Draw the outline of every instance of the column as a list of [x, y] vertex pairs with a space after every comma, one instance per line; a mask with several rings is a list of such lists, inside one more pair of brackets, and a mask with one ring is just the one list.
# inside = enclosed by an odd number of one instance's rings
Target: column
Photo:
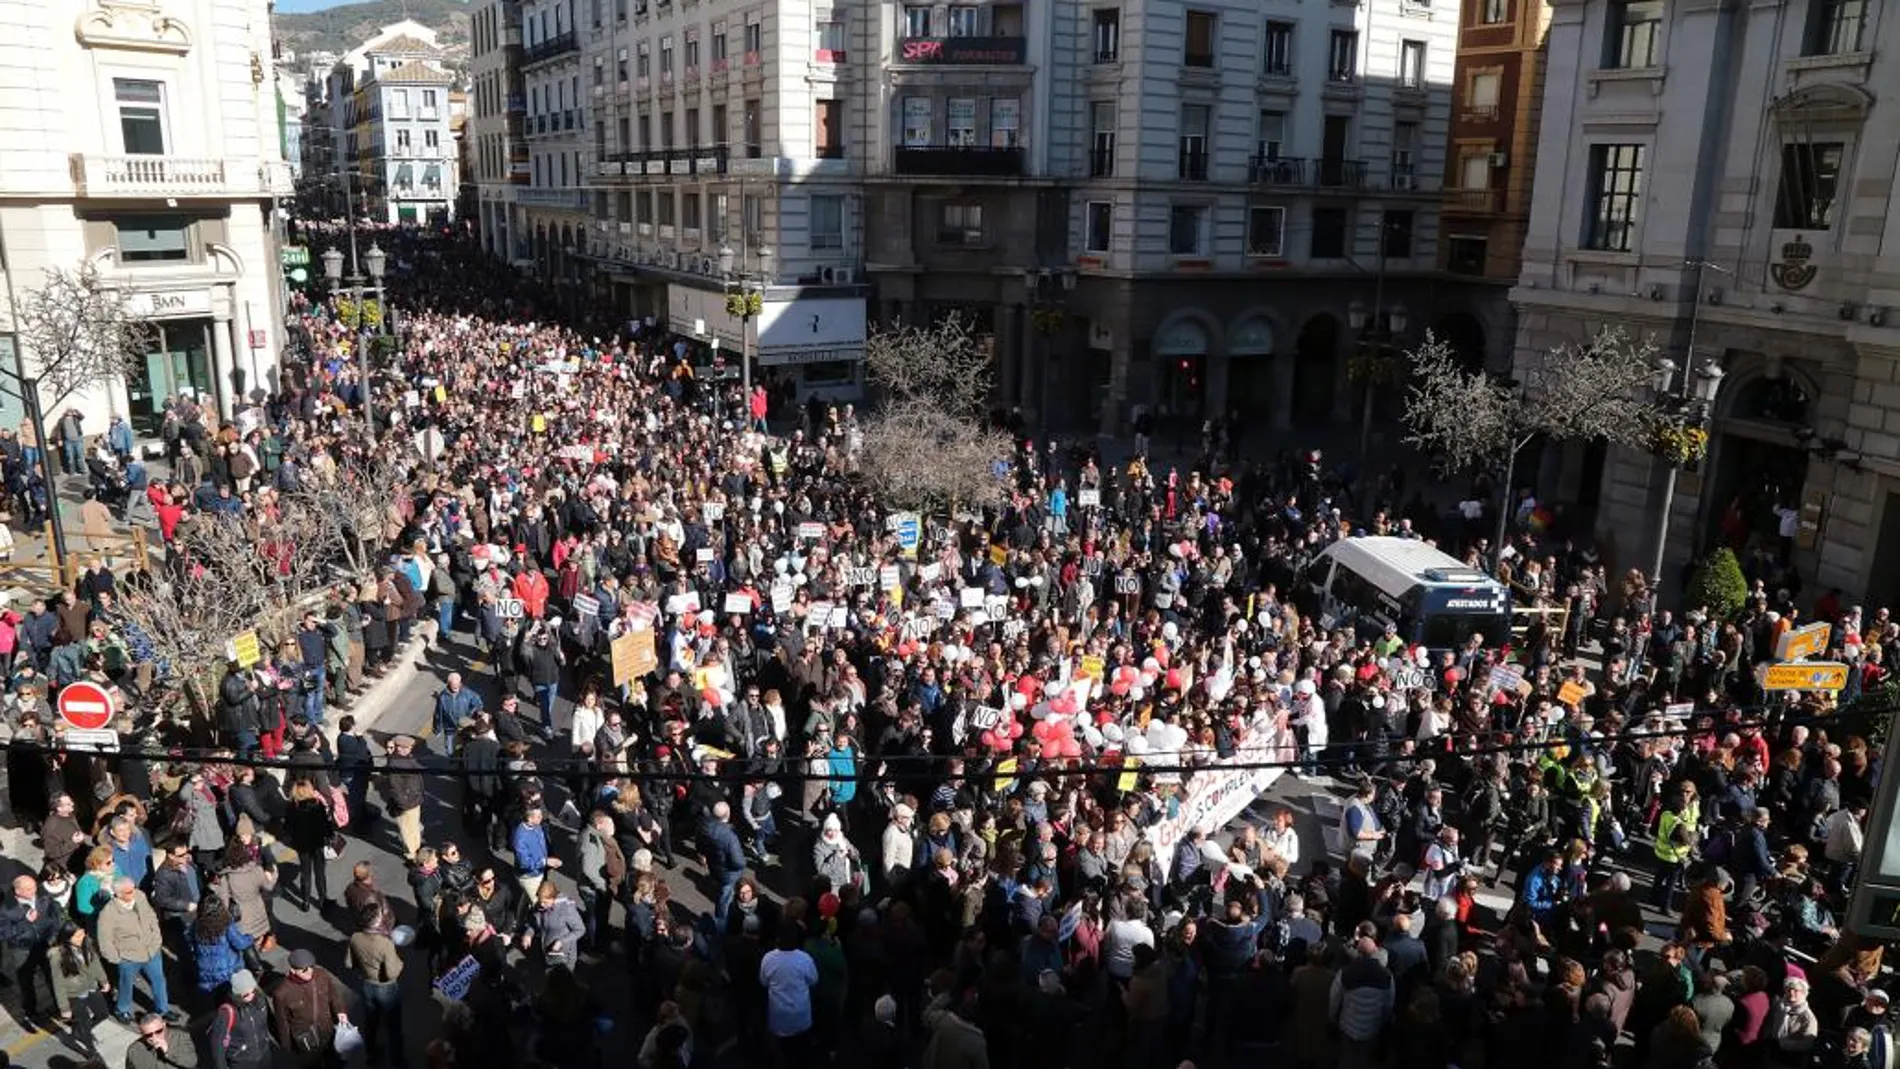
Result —
[[1295, 388], [1296, 357], [1294, 353], [1276, 353], [1268, 358], [1271, 362], [1272, 395], [1270, 413], [1270, 427], [1276, 432], [1291, 431], [1293, 403]]
[[213, 348], [212, 359], [213, 387], [217, 397], [218, 410], [222, 420], [228, 421], [233, 415], [232, 395], [234, 388], [231, 372], [233, 361], [232, 335], [233, 321], [227, 315], [213, 320], [212, 339]]

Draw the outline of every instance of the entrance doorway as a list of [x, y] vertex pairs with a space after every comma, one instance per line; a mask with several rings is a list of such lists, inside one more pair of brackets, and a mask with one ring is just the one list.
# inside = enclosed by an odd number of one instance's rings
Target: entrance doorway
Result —
[[1754, 547], [1762, 547], [1771, 554], [1778, 552], [1779, 508], [1800, 509], [1809, 459], [1802, 448], [1732, 433], [1721, 436], [1718, 459], [1703, 500], [1705, 545], [1724, 544], [1733, 550], [1746, 566]]
[[210, 363], [212, 321], [205, 318], [155, 322], [149, 347], [142, 360], [136, 362], [127, 381], [130, 420], [135, 433], [144, 437], [159, 437], [168, 400], [186, 391], [201, 404], [216, 407], [216, 397]]
[[1338, 374], [1339, 348], [1339, 321], [1332, 316], [1322, 314], [1309, 319], [1302, 327], [1296, 342], [1294, 385], [1293, 423], [1303, 428], [1323, 425], [1330, 422]]

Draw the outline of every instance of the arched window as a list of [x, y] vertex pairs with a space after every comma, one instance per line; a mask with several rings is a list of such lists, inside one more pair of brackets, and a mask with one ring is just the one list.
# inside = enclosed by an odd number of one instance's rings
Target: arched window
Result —
[[1743, 385], [1738, 391], [1730, 409], [1730, 415], [1736, 418], [1802, 426], [1808, 425], [1812, 399], [1804, 385], [1795, 376], [1757, 378]]

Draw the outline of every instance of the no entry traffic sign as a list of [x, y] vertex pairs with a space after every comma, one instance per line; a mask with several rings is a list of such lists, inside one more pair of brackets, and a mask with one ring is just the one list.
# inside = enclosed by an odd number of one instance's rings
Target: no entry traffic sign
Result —
[[114, 712], [112, 696], [107, 690], [95, 684], [84, 681], [75, 681], [61, 690], [58, 697], [57, 708], [62, 719], [70, 728], [87, 731], [106, 728], [111, 722]]

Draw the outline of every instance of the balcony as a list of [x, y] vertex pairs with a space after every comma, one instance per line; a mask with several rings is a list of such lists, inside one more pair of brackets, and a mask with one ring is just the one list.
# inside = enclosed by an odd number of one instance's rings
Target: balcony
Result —
[[952, 37], [907, 37], [900, 39], [896, 62], [905, 64], [963, 66], [969, 65], [1012, 66], [1026, 63], [1026, 37]]
[[1444, 190], [1442, 203], [1444, 212], [1463, 214], [1494, 214], [1500, 210], [1500, 190], [1488, 188], [1477, 189], [1459, 188]]
[[252, 195], [267, 191], [267, 176], [261, 165], [232, 160], [176, 157], [154, 155], [112, 156], [73, 154], [70, 158], [71, 177], [81, 197], [204, 197]]
[[1002, 147], [976, 146], [900, 146], [894, 150], [894, 174], [905, 176], [1017, 177], [1024, 173], [1024, 152], [1020, 146]]
[[1358, 189], [1364, 187], [1367, 169], [1363, 160], [1321, 159], [1314, 162], [1311, 184], [1322, 189]]
[[1181, 180], [1198, 181], [1206, 181], [1208, 176], [1208, 152], [1204, 149], [1181, 148], [1178, 155], [1177, 175]]
[[1307, 185], [1307, 159], [1272, 156], [1256, 156], [1249, 159], [1249, 183], [1255, 185], [1282, 187], [1297, 187]]
[[521, 65], [524, 69], [541, 63], [548, 62], [579, 51], [578, 39], [572, 30], [543, 41], [525, 50], [522, 56]]

